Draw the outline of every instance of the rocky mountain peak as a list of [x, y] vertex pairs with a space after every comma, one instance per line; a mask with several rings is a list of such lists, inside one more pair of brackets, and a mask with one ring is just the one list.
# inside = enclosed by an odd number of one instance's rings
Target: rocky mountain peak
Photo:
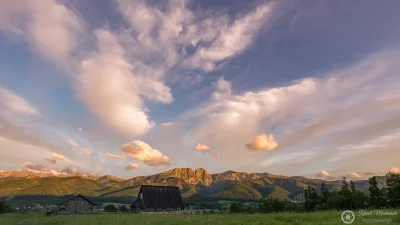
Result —
[[201, 184], [208, 185], [212, 183], [212, 178], [211, 176], [205, 169], [201, 168], [194, 170], [191, 168], [176, 168], [165, 172], [158, 175], [159, 177], [168, 178], [172, 177], [174, 178], [178, 178], [184, 180], [186, 183], [191, 184]]

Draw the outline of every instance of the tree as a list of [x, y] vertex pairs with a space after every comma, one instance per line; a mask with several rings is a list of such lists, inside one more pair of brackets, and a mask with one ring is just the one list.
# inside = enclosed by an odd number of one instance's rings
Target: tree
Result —
[[342, 184], [341, 189], [339, 192], [339, 193], [342, 197], [340, 199], [340, 209], [349, 209], [353, 208], [352, 205], [352, 201], [351, 196], [352, 198], [351, 192], [349, 189], [348, 183], [347, 182], [346, 177], [343, 177], [342, 180]]
[[387, 196], [390, 207], [400, 207], [400, 173], [390, 173], [386, 174]]
[[304, 207], [306, 211], [314, 211], [316, 206], [318, 203], [318, 198], [319, 198], [318, 194], [313, 187], [309, 186], [304, 191], [305, 200], [304, 203]]
[[243, 203], [233, 202], [230, 207], [230, 212], [233, 213], [240, 213], [244, 212], [245, 207]]
[[318, 207], [322, 210], [326, 210], [327, 208], [327, 204], [329, 196], [329, 192], [327, 186], [323, 181], [321, 184], [320, 190], [321, 192], [320, 202], [319, 203], [320, 207]]
[[353, 181], [351, 179], [350, 184], [350, 188], [353, 193], [356, 191], [355, 185]]
[[115, 206], [116, 205], [110, 204], [104, 207], [104, 211], [111, 212], [116, 212], [117, 211], [117, 207]]
[[369, 195], [370, 205], [375, 208], [379, 208], [382, 201], [381, 198], [381, 193], [379, 187], [378, 189], [378, 184], [376, 180], [376, 176], [372, 176], [374, 177], [370, 177], [368, 181], [369, 181], [369, 185], [370, 185], [368, 189], [369, 191]]
[[263, 201], [263, 202], [259, 207], [260, 212], [268, 213], [271, 212], [280, 212], [284, 210], [287, 203], [288, 202], [280, 200], [277, 198], [270, 198]]

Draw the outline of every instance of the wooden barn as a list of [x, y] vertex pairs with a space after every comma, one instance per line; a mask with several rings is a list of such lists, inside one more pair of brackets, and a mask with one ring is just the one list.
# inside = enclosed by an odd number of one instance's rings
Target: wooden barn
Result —
[[157, 212], [157, 209], [172, 209], [176, 210], [179, 209], [183, 210], [184, 206], [182, 198], [178, 187], [168, 186], [159, 186], [145, 185], [141, 185], [140, 190], [138, 194], [137, 199], [131, 206], [131, 208], [135, 209], [139, 208], [144, 209], [153, 209]]
[[63, 207], [62, 210], [63, 212], [72, 213], [90, 213], [95, 211], [95, 208], [96, 204], [91, 201], [83, 196], [82, 195], [78, 195], [58, 205], [60, 208]]

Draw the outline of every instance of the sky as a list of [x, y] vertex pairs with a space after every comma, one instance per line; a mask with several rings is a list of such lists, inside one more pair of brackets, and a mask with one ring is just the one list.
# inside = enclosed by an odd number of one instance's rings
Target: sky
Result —
[[159, 173], [174, 168], [203, 168], [212, 173], [228, 171], [265, 172], [289, 176], [297, 175], [327, 179], [346, 176], [352, 179], [363, 179], [371, 175], [382, 175], [389, 171], [398, 172], [400, 164], [400, 56], [399, 1], [386, 1], [384, 5], [376, 1], [270, 1], [256, 0], [244, 1], [222, 0], [218, 1], [172, 0], [161, 1], [123, 0], [40, 0], [34, 1], [15, 0], [0, 2], [0, 170], [22, 170], [61, 173], [109, 174], [125, 178]]

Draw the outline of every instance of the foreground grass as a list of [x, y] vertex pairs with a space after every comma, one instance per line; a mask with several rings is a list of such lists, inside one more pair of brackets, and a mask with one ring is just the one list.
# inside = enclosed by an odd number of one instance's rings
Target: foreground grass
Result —
[[[0, 224], [3, 225], [90, 225], [124, 225], [133, 224], [148, 225], [152, 224], [161, 225], [185, 225], [183, 224], [206, 225], [224, 224], [231, 225], [245, 225], [280, 224], [344, 224], [340, 218], [342, 212], [334, 211], [332, 212], [300, 213], [285, 213], [263, 214], [248, 214], [226, 215], [154, 215], [132, 214], [106, 214], [84, 215], [58, 215], [49, 217], [40, 213], [24, 214], [0, 214]], [[381, 219], [386, 218], [391, 220], [380, 224], [400, 224], [400, 215], [397, 216], [375, 217], [367, 217], [359, 218], [358, 216], [353, 224], [379, 224], [375, 221], [363, 221], [363, 219]]]

